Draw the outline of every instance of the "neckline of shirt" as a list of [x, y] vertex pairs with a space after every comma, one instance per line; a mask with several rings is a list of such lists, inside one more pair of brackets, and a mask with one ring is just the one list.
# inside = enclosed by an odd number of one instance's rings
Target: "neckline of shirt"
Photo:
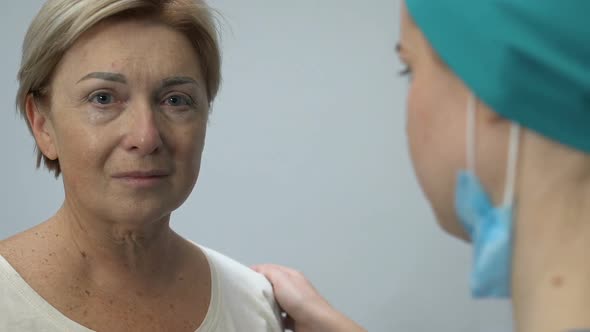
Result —
[[[90, 332], [96, 332], [69, 318], [58, 310], [48, 302], [28, 284], [7, 260], [0, 254], [0, 280], [4, 279], [11, 287], [17, 293], [30, 305], [38, 312], [44, 316], [57, 328], [61, 331]], [[195, 332], [205, 332], [213, 330], [217, 324], [222, 300], [221, 290], [218, 273], [215, 264], [210, 257], [208, 253], [208, 249], [202, 247], [193, 242], [194, 245], [203, 252], [207, 260], [210, 269], [211, 279], [211, 296], [208, 310], [206, 315], [201, 324]]]

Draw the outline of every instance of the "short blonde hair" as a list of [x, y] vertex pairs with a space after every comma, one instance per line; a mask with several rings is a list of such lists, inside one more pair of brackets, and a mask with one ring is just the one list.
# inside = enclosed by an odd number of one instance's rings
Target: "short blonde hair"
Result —
[[[29, 28], [23, 44], [21, 66], [18, 74], [19, 88], [17, 95], [17, 107], [20, 114], [26, 119], [26, 99], [31, 94], [36, 98], [44, 97], [50, 94], [49, 84], [56, 68], [63, 56], [82, 35], [102, 21], [113, 18], [144, 18], [156, 21], [173, 28], [182, 33], [190, 40], [198, 54], [202, 72], [204, 76], [209, 103], [213, 102], [218, 92], [221, 79], [221, 55], [218, 37], [218, 32], [212, 9], [202, 0], [48, 0], [34, 19]], [[37, 147], [37, 168], [43, 162], [47, 168], [58, 176], [61, 172], [59, 161], [46, 158]], [[31, 124], [26, 121], [30, 131], [32, 132]]]

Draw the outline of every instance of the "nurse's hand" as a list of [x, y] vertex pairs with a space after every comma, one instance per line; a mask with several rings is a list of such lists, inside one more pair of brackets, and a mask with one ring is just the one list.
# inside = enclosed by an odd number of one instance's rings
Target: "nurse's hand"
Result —
[[290, 322], [287, 322], [287, 327], [297, 332], [365, 332], [367, 331], [333, 308], [315, 289], [302, 273], [282, 266], [268, 264], [255, 266], [252, 269], [262, 274], [271, 282], [277, 302], [288, 315]]

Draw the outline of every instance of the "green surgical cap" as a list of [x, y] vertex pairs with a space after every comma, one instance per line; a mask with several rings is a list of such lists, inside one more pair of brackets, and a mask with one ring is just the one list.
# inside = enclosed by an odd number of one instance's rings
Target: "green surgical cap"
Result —
[[435, 51], [457, 76], [461, 78], [477, 97], [501, 115], [549, 138], [574, 148], [590, 153], [590, 0], [406, 0], [408, 11]]

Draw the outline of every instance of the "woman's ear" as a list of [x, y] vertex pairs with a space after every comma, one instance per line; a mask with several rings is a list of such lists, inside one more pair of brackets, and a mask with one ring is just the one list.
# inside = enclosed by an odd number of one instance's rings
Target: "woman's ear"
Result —
[[26, 99], [26, 116], [39, 149], [44, 156], [51, 160], [55, 160], [58, 158], [55, 143], [55, 136], [51, 121], [47, 113], [40, 109], [36, 100], [31, 92]]

